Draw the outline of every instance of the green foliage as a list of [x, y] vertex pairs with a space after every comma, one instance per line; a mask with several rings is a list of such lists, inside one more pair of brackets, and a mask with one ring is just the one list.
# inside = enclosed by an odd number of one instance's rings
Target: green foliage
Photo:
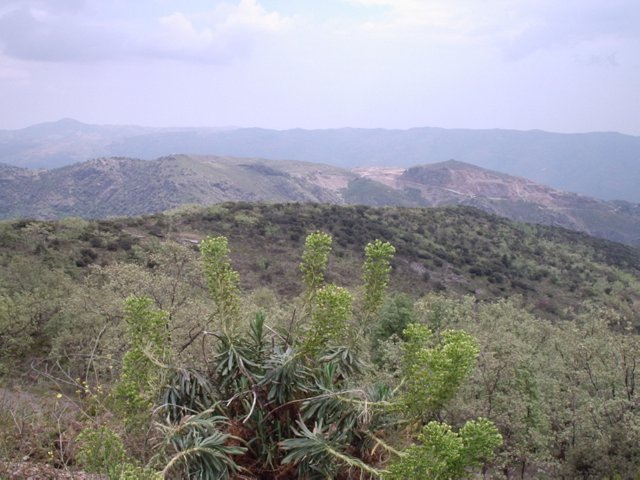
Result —
[[388, 284], [391, 269], [390, 262], [395, 252], [395, 248], [390, 243], [379, 240], [375, 240], [365, 246], [365, 261], [363, 265], [364, 303], [362, 310], [365, 321], [377, 313], [383, 303], [384, 298], [384, 294]]
[[[314, 205], [262, 205], [229, 203], [180, 215], [81, 222], [5, 222], [0, 230], [0, 325], [4, 370], [12, 380], [30, 364], [55, 380], [80, 385], [65, 391], [93, 420], [119, 431], [131, 457], [147, 460], [153, 448], [159, 461], [168, 461], [178, 452], [168, 443], [163, 446], [151, 419], [173, 428], [216, 404], [214, 413], [227, 419], [217, 429], [230, 436], [229, 445], [246, 447], [245, 454], [229, 456], [256, 478], [296, 477], [303, 457], [310, 444], [298, 421], [346, 458], [333, 455], [330, 467], [344, 478], [368, 475], [349, 463], [356, 459], [381, 471], [418, 429], [432, 418], [447, 422], [456, 433], [470, 418], [485, 417], [494, 423], [505, 440], [485, 472], [488, 477], [597, 478], [634, 478], [640, 470], [638, 396], [638, 320], [640, 256], [636, 250], [556, 229], [518, 225], [469, 209], [398, 210]], [[360, 247], [370, 238], [391, 238], [399, 253], [389, 280], [390, 289], [413, 295], [440, 289], [446, 296], [430, 293], [412, 307], [410, 298], [392, 297], [372, 319], [371, 341], [376, 368], [370, 369], [362, 350], [345, 343], [357, 323], [348, 321], [343, 335], [318, 346], [313, 355], [303, 351], [309, 334], [315, 333], [312, 315], [300, 315], [293, 301], [306, 287], [295, 275], [299, 265], [294, 252], [306, 232], [318, 228], [332, 232], [335, 256], [330, 280], [353, 291], [360, 286]], [[134, 384], [132, 396], [140, 395], [139, 430], [122, 427], [129, 409], [116, 401], [96, 408], [96, 385], [108, 392], [119, 373], [127, 324], [123, 319], [122, 300], [131, 295], [153, 298], [153, 307], [167, 311], [167, 326], [161, 329], [170, 355], [145, 355], [154, 349], [145, 343], [137, 360], [130, 355], [124, 363], [148, 365], [153, 373], [145, 386]], [[269, 290], [238, 298], [238, 328], [225, 330], [214, 314], [193, 243], [207, 232], [227, 235], [234, 248], [234, 262], [248, 290], [268, 284]], [[450, 380], [442, 348], [448, 330], [464, 330], [476, 340], [480, 352], [464, 381], [448, 391], [440, 387]], [[33, 452], [48, 451], [52, 438], [59, 438], [55, 418], [32, 417], [31, 426], [20, 433], [20, 455], [28, 455], [35, 439], [47, 439]], [[418, 342], [401, 332], [417, 321], [433, 331]], [[296, 449], [284, 449], [291, 439], [304, 440], [295, 461], [281, 462]], [[77, 266], [90, 249], [97, 256], [90, 267]], [[12, 433], [19, 426], [5, 410], [4, 417]], [[359, 321], [363, 302], [356, 302], [353, 317]], [[261, 308], [266, 313], [258, 323], [253, 312]], [[72, 429], [76, 423], [61, 418], [59, 423]], [[425, 368], [410, 369], [410, 357]], [[453, 368], [450, 374], [459, 379], [464, 373]], [[104, 411], [115, 405], [115, 415]], [[476, 296], [459, 297], [473, 290]], [[175, 473], [185, 465], [177, 461]]]
[[160, 402], [161, 409], [159, 413], [161, 414], [166, 423], [177, 423], [186, 416], [191, 415], [197, 412], [206, 410], [213, 404], [214, 400], [213, 386], [207, 376], [195, 369], [177, 368], [166, 379], [166, 383], [161, 393]]
[[314, 305], [309, 332], [305, 335], [304, 350], [313, 355], [321, 349], [345, 344], [349, 335], [348, 321], [352, 311], [352, 296], [346, 289], [330, 284], [318, 289], [314, 298]]
[[143, 350], [149, 356], [161, 361], [167, 352], [167, 314], [162, 311], [154, 309], [152, 300], [144, 297], [129, 297], [125, 302], [125, 320], [127, 327], [127, 335], [131, 346], [131, 350], [136, 349]]
[[37, 262], [32, 262], [21, 256], [4, 257], [0, 255], [0, 373], [11, 370], [12, 365], [26, 358], [41, 355], [45, 352], [48, 340], [45, 331], [47, 325], [65, 303], [70, 287], [69, 277], [60, 269]]
[[418, 324], [411, 324], [403, 331], [407, 341], [404, 346], [403, 371], [405, 379], [403, 403], [404, 407], [411, 417], [426, 419], [430, 418], [452, 399], [470, 372], [478, 355], [479, 351], [477, 344], [467, 332], [448, 330], [441, 333], [441, 340], [433, 346], [433, 334], [426, 326]]
[[[332, 271], [332, 282], [353, 288], [360, 284], [360, 248], [371, 238], [386, 238], [397, 248], [397, 258], [390, 276], [390, 289], [416, 296], [428, 291], [447, 291], [449, 296], [475, 291], [481, 301], [523, 295], [525, 309], [549, 319], [571, 319], [568, 307], [582, 303], [587, 299], [625, 314], [625, 319], [640, 326], [640, 316], [632, 306], [640, 297], [640, 256], [637, 249], [558, 229], [517, 224], [468, 208], [410, 209], [330, 206], [309, 204], [270, 204], [226, 203], [174, 215], [150, 215], [143, 218], [126, 218], [72, 223], [72, 227], [54, 222], [16, 221], [3, 223], [4, 234], [0, 239], [0, 283], [22, 291], [30, 291], [41, 276], [50, 274], [57, 280], [68, 277], [79, 290], [98, 265], [110, 269], [115, 264], [135, 266], [154, 278], [141, 289], [133, 283], [126, 295], [147, 295], [173, 316], [172, 308], [187, 306], [195, 299], [202, 304], [200, 278], [178, 293], [190, 292], [188, 302], [181, 296], [174, 301], [168, 280], [175, 280], [181, 270], [161, 267], [163, 276], [157, 276], [158, 269], [153, 261], [148, 262], [149, 253], [160, 245], [173, 242], [183, 243], [182, 249], [195, 254], [194, 241], [209, 234], [224, 235], [234, 247], [234, 266], [241, 274], [247, 291], [267, 285], [285, 299], [301, 293], [302, 287], [295, 274], [299, 267], [296, 252], [306, 231], [317, 228], [332, 233], [334, 250], [341, 260]], [[64, 308], [69, 293], [48, 286], [37, 290], [38, 297], [45, 295], [54, 317], [57, 304]], [[94, 314], [93, 310], [77, 308], [47, 333], [55, 335], [66, 321]], [[91, 268], [75, 266], [83, 249], [91, 249], [98, 255]], [[257, 258], [269, 259], [269, 271], [253, 271]], [[236, 221], [236, 216], [258, 219], [250, 223]], [[189, 271], [202, 271], [190, 258]], [[191, 312], [190, 318], [205, 317], [199, 312]], [[46, 310], [40, 317], [45, 325], [48, 319]], [[182, 325], [184, 336], [193, 325]]]
[[238, 320], [240, 308], [239, 285], [239, 275], [231, 266], [229, 255], [228, 240], [224, 237], [207, 237], [200, 243], [205, 278], [211, 295], [218, 309], [218, 313], [226, 330], [232, 329]]
[[150, 468], [143, 467], [132, 463], [124, 463], [122, 466], [122, 470], [119, 477], [117, 477], [117, 480], [163, 480], [162, 474]]
[[116, 387], [114, 395], [128, 422], [134, 423], [138, 420], [138, 416], [147, 413], [160, 387], [160, 368], [158, 364], [165, 362], [168, 358], [167, 316], [165, 312], [153, 309], [151, 300], [144, 297], [129, 297], [125, 303], [125, 318], [130, 348], [123, 357], [121, 378]]
[[79, 466], [88, 472], [106, 475], [109, 480], [161, 480], [161, 475], [157, 472], [134, 464], [128, 456], [121, 438], [114, 432], [107, 427], [87, 427], [76, 438], [79, 448], [76, 458]]
[[78, 464], [89, 472], [107, 474], [110, 479], [118, 476], [113, 473], [114, 469], [119, 472], [121, 465], [126, 461], [127, 456], [123, 442], [118, 435], [107, 427], [100, 427], [96, 428], [90, 427], [84, 429], [78, 436], [76, 440], [79, 446], [77, 457]]
[[324, 275], [328, 260], [328, 256], [331, 251], [332, 243], [332, 238], [329, 234], [322, 232], [315, 232], [307, 236], [305, 240], [305, 245], [300, 266], [300, 270], [303, 276], [303, 281], [308, 301], [312, 299], [315, 293], [324, 284]]
[[344, 430], [333, 429], [316, 423], [311, 431], [303, 422], [298, 422], [298, 429], [292, 429], [296, 437], [283, 440], [280, 445], [287, 454], [282, 460], [282, 464], [297, 464], [298, 478], [311, 479], [322, 479], [337, 478], [341, 470], [347, 467], [376, 477], [380, 477], [380, 471], [372, 467], [361, 460], [346, 453], [349, 448], [348, 442], [349, 437]]
[[433, 421], [424, 426], [421, 433], [418, 437], [420, 444], [409, 447], [398, 460], [391, 463], [388, 473], [383, 476], [385, 480], [427, 479], [434, 480], [450, 480], [466, 478], [470, 477], [469, 468], [478, 467], [486, 463], [493, 455], [494, 450], [502, 444], [502, 437], [494, 425], [486, 419], [481, 418], [467, 422], [458, 432], [454, 432], [449, 425]]
[[640, 469], [640, 460], [632, 445], [638, 441], [638, 416], [633, 406], [638, 397], [637, 389], [628, 387], [637, 383], [637, 376], [632, 365], [640, 359], [639, 336], [621, 325], [621, 317], [612, 310], [583, 305], [576, 321], [555, 324], [536, 317], [522, 308], [520, 299], [479, 304], [467, 309], [467, 300], [431, 296], [416, 305], [425, 311], [445, 310], [452, 312], [468, 310], [466, 315], [442, 316], [441, 328], [463, 328], [475, 337], [480, 347], [480, 353], [475, 367], [455, 398], [446, 408], [447, 419], [456, 425], [473, 416], [484, 416], [494, 422], [505, 440], [493, 462], [493, 469], [511, 475], [530, 475], [537, 471], [549, 477], [588, 478], [633, 478]]
[[462, 326], [467, 324], [469, 319], [473, 317], [475, 299], [470, 296], [452, 298], [433, 293], [429, 293], [415, 303], [416, 313], [423, 322], [436, 332], [449, 328], [462, 328]]
[[16, 298], [12, 298], [6, 295], [0, 295], [0, 340], [2, 347], [0, 354], [0, 368], [7, 360], [19, 357], [29, 350], [33, 342], [32, 336], [35, 330], [35, 326], [25, 310], [25, 304]]
[[[378, 470], [368, 461], [377, 444], [370, 442], [367, 431], [383, 427], [383, 409], [371, 411], [372, 405], [389, 400], [390, 388], [348, 388], [367, 367], [356, 351], [345, 344], [351, 341], [349, 323], [352, 312], [352, 295], [345, 289], [331, 284], [315, 287], [312, 313], [307, 329], [301, 338], [293, 338], [286, 332], [279, 332], [265, 325], [265, 315], [257, 314], [244, 330], [212, 332], [215, 354], [207, 372], [180, 371], [169, 377], [162, 396], [162, 413], [167, 424], [163, 429], [173, 455], [164, 472], [181, 472], [181, 476], [208, 475], [201, 478], [224, 478], [242, 466], [250, 469], [258, 478], [284, 478], [296, 470], [303, 479], [343, 475], [352, 470], [378, 476]], [[321, 245], [330, 245], [330, 237], [321, 234]], [[319, 279], [317, 268], [312, 279]]]
[[414, 310], [413, 301], [410, 297], [405, 294], [397, 294], [389, 297], [380, 310], [375, 326], [371, 330], [371, 338], [374, 349], [381, 342], [386, 340], [393, 335], [402, 335], [405, 328], [411, 323], [416, 323], [417, 316]]
[[180, 423], [175, 426], [164, 427], [166, 441], [174, 453], [163, 470], [163, 478], [169, 475], [198, 480], [223, 480], [229, 478], [230, 474], [240, 471], [232, 456], [243, 454], [247, 450], [243, 447], [231, 445], [232, 436], [222, 431], [226, 423], [226, 419], [221, 416], [211, 415], [211, 410], [206, 410], [198, 415], [185, 417]]

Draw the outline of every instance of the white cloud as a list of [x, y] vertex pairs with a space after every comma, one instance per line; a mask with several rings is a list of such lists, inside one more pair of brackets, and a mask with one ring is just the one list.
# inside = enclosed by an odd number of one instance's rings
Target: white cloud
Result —
[[8, 1], [9, 8], [0, 11], [0, 45], [4, 46], [5, 54], [21, 59], [58, 62], [63, 61], [83, 62], [148, 57], [216, 63], [248, 54], [258, 40], [286, 29], [292, 20], [275, 12], [268, 12], [255, 0], [241, 0], [238, 4], [222, 3], [207, 11], [197, 13], [177, 11], [168, 15], [142, 19], [127, 15], [127, 11], [120, 11], [120, 16], [103, 18], [88, 9], [82, 9], [82, 0], [60, 0], [50, 3], [34, 0], [19, 4]]
[[150, 46], [147, 42], [147, 49], [159, 56], [173, 58], [188, 58], [205, 62], [210, 61], [228, 61], [237, 56], [247, 54], [255, 43], [266, 36], [284, 31], [293, 21], [274, 12], [268, 12], [254, 0], [242, 0], [238, 5], [224, 4], [211, 11], [190, 15], [180, 12], [176, 12], [160, 18], [158, 22], [159, 28], [149, 32], [156, 39]]
[[385, 7], [387, 11], [383, 18], [361, 25], [369, 32], [390, 37], [414, 36], [430, 42], [432, 46], [452, 44], [476, 46], [480, 44], [489, 45], [502, 52], [511, 60], [517, 60], [541, 50], [571, 49], [619, 40], [640, 39], [640, 3], [636, 0], [484, 0], [480, 2], [476, 0], [343, 0], [349, 3], [373, 7]]
[[494, 34], [500, 25], [505, 25], [505, 19], [510, 13], [510, 6], [514, 2], [506, 0], [491, 0], [480, 2], [469, 0], [345, 0], [350, 2], [365, 6], [385, 7], [389, 10], [382, 20], [367, 23], [367, 27], [374, 30], [396, 34], [416, 33], [429, 34], [444, 40], [451, 40], [476, 39], [492, 28]]
[[637, 27], [640, 23], [640, 4], [635, 0], [566, 0], [559, 2], [550, 0], [522, 1], [517, 13], [526, 22], [527, 27], [523, 32], [512, 39], [504, 48], [506, 54], [513, 59], [519, 59], [540, 51], [591, 48], [600, 44], [640, 39], [640, 31]]
[[283, 16], [276, 12], [268, 12], [254, 0], [241, 0], [237, 7], [228, 8], [226, 18], [221, 26], [223, 30], [240, 28], [263, 32], [276, 32], [284, 30], [291, 24], [292, 20]]

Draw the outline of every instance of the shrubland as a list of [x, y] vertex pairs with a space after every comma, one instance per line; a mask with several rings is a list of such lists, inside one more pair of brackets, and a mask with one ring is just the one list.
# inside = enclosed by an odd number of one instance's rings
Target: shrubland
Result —
[[6, 463], [23, 458], [65, 469], [81, 468], [115, 478], [465, 478], [482, 474], [490, 478], [635, 478], [640, 471], [637, 447], [640, 436], [636, 365], [640, 359], [637, 314], [639, 253], [634, 249], [557, 229], [516, 224], [470, 209], [403, 210], [309, 205], [226, 204], [138, 218], [89, 221], [69, 218], [59, 222], [16, 221], [0, 223], [0, 334], [3, 346], [0, 358], [3, 378], [0, 452]]

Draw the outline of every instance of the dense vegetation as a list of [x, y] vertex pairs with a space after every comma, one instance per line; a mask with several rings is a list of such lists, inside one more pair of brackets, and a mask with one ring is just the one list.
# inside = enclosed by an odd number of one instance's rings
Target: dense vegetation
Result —
[[[381, 209], [311, 205], [259, 205], [236, 203], [139, 218], [92, 221], [69, 219], [58, 222], [17, 221], [0, 223], [0, 364], [3, 375], [0, 454], [7, 460], [20, 458], [106, 473], [110, 478], [197, 477], [197, 471], [226, 472], [239, 478], [351, 478], [462, 478], [475, 470], [494, 478], [633, 478], [640, 473], [640, 421], [636, 366], [640, 358], [637, 309], [640, 253], [635, 249], [557, 229], [516, 224], [470, 209]], [[384, 296], [388, 260], [390, 294]], [[307, 235], [320, 229], [331, 235]]]

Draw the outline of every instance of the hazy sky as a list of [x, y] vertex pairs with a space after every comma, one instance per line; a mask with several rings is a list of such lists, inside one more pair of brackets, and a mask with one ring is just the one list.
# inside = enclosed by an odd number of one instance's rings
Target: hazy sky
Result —
[[631, 0], [161, 0], [0, 0], [0, 129], [11, 129], [68, 116], [88, 123], [137, 124], [153, 126], [257, 126], [282, 129], [287, 128], [371, 127], [400, 128], [416, 127], [541, 129], [562, 132], [611, 131], [640, 135], [640, 0]]

